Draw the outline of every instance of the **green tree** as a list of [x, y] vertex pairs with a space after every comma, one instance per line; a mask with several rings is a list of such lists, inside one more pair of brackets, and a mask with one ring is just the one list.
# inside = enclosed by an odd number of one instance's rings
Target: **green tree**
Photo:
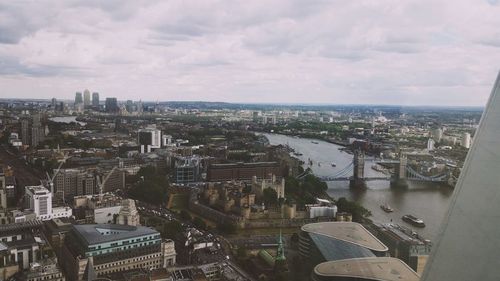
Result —
[[237, 228], [236, 225], [233, 224], [228, 222], [223, 222], [225, 223], [221, 223], [217, 224], [217, 230], [223, 234], [232, 234], [236, 233]]
[[198, 217], [195, 217], [193, 220], [193, 224], [198, 228], [203, 229], [205, 230], [207, 227], [206, 222], [202, 219]]
[[183, 228], [180, 222], [176, 221], [170, 221], [172, 222], [165, 223], [161, 232], [162, 237], [165, 238], [171, 239], [175, 239], [178, 234], [182, 232]]
[[190, 221], [192, 220], [192, 216], [185, 210], [181, 210], [180, 213], [180, 218], [184, 220]]
[[277, 202], [277, 194], [275, 190], [271, 188], [265, 188], [263, 192], [263, 202], [264, 202], [266, 206], [273, 205], [275, 205]]
[[371, 212], [362, 206], [358, 203], [353, 201], [350, 201], [343, 197], [340, 197], [336, 202], [337, 207], [339, 212], [347, 212], [352, 214], [353, 220], [354, 221], [359, 222], [363, 222], [366, 218], [371, 216]]
[[167, 198], [168, 192], [167, 192], [169, 184], [167, 180], [166, 175], [158, 173], [154, 167], [146, 167], [140, 169], [137, 175], [138, 180], [129, 191], [130, 197], [143, 201], [154, 204], [161, 204], [166, 202]]
[[237, 256], [242, 259], [246, 258], [247, 256], [247, 251], [246, 247], [242, 246], [240, 247], [238, 247], [237, 252]]

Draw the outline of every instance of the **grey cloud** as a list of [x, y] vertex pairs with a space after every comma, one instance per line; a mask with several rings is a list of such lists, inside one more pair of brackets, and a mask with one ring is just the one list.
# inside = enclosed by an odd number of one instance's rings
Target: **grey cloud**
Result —
[[[443, 103], [470, 103], [473, 95], [477, 104], [484, 103], [487, 94], [478, 94], [499, 69], [490, 62], [500, 60], [500, 54], [492, 48], [500, 46], [498, 31], [498, 0], [481, 1], [474, 5], [464, 0], [353, 1], [345, 0], [270, 0], [243, 1], [239, 0], [101, 1], [95, 0], [85, 1], [72, 0], [63, 2], [58, 1], [6, 2], [0, 5], [0, 84], [11, 92], [19, 91], [19, 95], [31, 95], [38, 82], [54, 87], [39, 92], [46, 97], [65, 97], [74, 83], [89, 83], [99, 91], [125, 98], [134, 98], [138, 92], [144, 93], [144, 99], [169, 99], [194, 97], [207, 100], [246, 101], [334, 102], [357, 101]], [[16, 77], [16, 81], [30, 81], [34, 84], [20, 86], [5, 77]]]
[[18, 75], [36, 77], [54, 77], [59, 76], [80, 77], [86, 73], [89, 74], [88, 69], [64, 66], [52, 65], [26, 65], [19, 61], [15, 58], [11, 57], [0, 57], [0, 75]]
[[25, 36], [31, 34], [41, 27], [43, 20], [39, 18], [35, 15], [33, 18], [28, 15], [28, 9], [24, 8], [18, 4], [14, 3], [15, 4], [10, 6], [5, 4], [0, 4], [0, 43], [9, 44], [16, 44]]

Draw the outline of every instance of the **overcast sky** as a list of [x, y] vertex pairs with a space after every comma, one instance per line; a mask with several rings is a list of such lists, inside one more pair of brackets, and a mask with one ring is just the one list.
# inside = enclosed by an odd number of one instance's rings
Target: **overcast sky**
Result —
[[394, 104], [419, 105], [484, 105], [500, 67], [500, 0], [269, 0], [221, 1], [199, 0], [147, 1], [18, 1], [0, 0], [0, 97], [74, 99], [74, 92], [86, 89], [99, 92], [102, 98], [114, 96], [121, 100], [194, 100], [263, 103]]

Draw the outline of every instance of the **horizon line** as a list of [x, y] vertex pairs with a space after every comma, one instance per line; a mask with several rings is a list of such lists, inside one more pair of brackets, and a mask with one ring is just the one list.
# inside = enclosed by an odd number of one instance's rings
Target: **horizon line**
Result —
[[[380, 104], [358, 103], [360, 104], [352, 103], [303, 103], [271, 102], [240, 102], [218, 101], [189, 100], [164, 100], [160, 101], [140, 100], [132, 100], [134, 102], [140, 101], [144, 103], [211, 103], [213, 104], [218, 103], [222, 104], [243, 105], [259, 105], [263, 106], [267, 105], [278, 106], [304, 106], [308, 107], [321, 106], [369, 106], [392, 107], [432, 107], [437, 108], [441, 107], [454, 108], [480, 108], [484, 109], [486, 105], [441, 105], [419, 104], [412, 105], [398, 104]], [[0, 101], [14, 100], [21, 101], [48, 101], [50, 102], [52, 98], [8, 98], [1, 97]], [[71, 102], [74, 99], [60, 99], [60, 101], [67, 101]], [[116, 99], [121, 102], [130, 100], [130, 99]], [[105, 100], [104, 98], [100, 102]], [[108, 97], [111, 98], [116, 98], [114, 97]]]

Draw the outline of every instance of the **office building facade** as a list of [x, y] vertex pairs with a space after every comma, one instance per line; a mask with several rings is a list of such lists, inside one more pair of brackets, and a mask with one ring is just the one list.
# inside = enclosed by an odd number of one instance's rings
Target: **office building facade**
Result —
[[240, 163], [218, 164], [212, 164], [208, 167], [207, 180], [210, 181], [229, 181], [233, 180], [246, 181], [250, 182], [253, 180], [254, 176], [258, 179], [263, 179], [267, 178], [271, 175], [275, 175], [276, 177], [280, 178], [284, 176], [283, 170], [277, 162], [256, 162], [254, 163]]
[[60, 199], [65, 198], [73, 198], [74, 196], [85, 195], [91, 195], [97, 192], [96, 189], [96, 179], [93, 174], [83, 170], [75, 169], [60, 169], [57, 173], [54, 179], [54, 185], [56, 197]]
[[161, 148], [161, 131], [155, 128], [156, 127], [152, 127], [150, 128], [140, 129], [138, 132], [137, 140], [140, 147], [140, 152], [143, 153], [148, 153], [152, 151], [154, 149]]
[[68, 207], [63, 206], [61, 207], [53, 208], [52, 203], [52, 194], [46, 187], [39, 185], [41, 186], [25, 186], [25, 195], [27, 210], [24, 211], [24, 215], [19, 215], [15, 218], [15, 222], [22, 222], [27, 221], [26, 216], [30, 214], [34, 214], [37, 220], [46, 221], [55, 218], [64, 218], [72, 216], [72, 209]]
[[106, 98], [105, 105], [106, 112], [111, 113], [117, 113], [119, 110], [117, 99], [118, 98]]
[[99, 107], [99, 93], [97, 92], [93, 92], [92, 95], [92, 106], [95, 108], [93, 109], [98, 109]]
[[91, 224], [89, 225], [73, 225], [72, 230], [66, 237], [62, 253], [64, 260], [62, 263], [69, 280], [84, 280], [87, 276], [104, 277], [119, 272], [136, 269], [146, 269], [150, 270], [162, 268], [166, 268], [175, 264], [176, 254], [173, 240], [162, 240], [158, 231], [148, 227], [105, 224]]
[[90, 91], [87, 89], [85, 89], [83, 95], [83, 99], [84, 107], [86, 108], [90, 107], [91, 103]]
[[75, 103], [74, 101], [75, 106], [79, 104], [83, 104], [83, 97], [81, 92], [76, 92], [75, 97]]
[[40, 114], [34, 114], [30, 117], [26, 116], [21, 119], [21, 138], [23, 145], [27, 145], [33, 147], [37, 147], [40, 143], [44, 141], [45, 137], [45, 132], [41, 122], [41, 118]]

